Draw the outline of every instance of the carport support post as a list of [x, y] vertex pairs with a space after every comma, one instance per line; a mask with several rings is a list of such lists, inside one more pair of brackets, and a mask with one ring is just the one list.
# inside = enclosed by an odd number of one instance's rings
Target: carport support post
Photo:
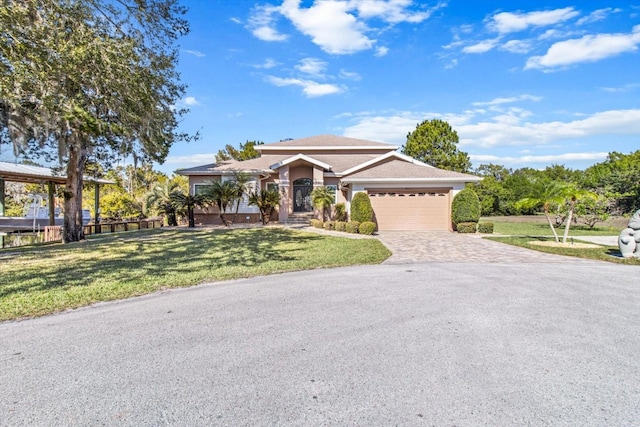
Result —
[[48, 181], [47, 185], [48, 187], [48, 206], [49, 222], [49, 226], [55, 226], [55, 207], [54, 203], [55, 203], [54, 197], [55, 193], [55, 183], [52, 181]]
[[[5, 201], [5, 183], [4, 179], [0, 178], [0, 217], [5, 215], [5, 207], [4, 209]], [[4, 233], [0, 233], [0, 248], [4, 248], [5, 244], [5, 237]]]
[[99, 223], [99, 199], [100, 201], [99, 194], [99, 184], [96, 180], [94, 183], [95, 192], [94, 197], [94, 213], [95, 233], [100, 233], [101, 231]]
[[0, 216], [4, 216], [5, 214], [5, 183], [4, 179], [0, 178]]

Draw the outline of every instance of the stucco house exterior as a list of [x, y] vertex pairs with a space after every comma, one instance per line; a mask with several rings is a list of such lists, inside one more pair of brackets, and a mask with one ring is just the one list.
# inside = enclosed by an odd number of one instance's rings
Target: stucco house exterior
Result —
[[[189, 177], [191, 195], [204, 192], [209, 181], [233, 179], [233, 174], [240, 171], [251, 175], [251, 188], [276, 189], [283, 195], [275, 220], [289, 222], [296, 218], [306, 218], [321, 215], [311, 206], [310, 193], [315, 188], [325, 186], [335, 193], [335, 203], [344, 203], [349, 213], [352, 197], [359, 192], [366, 192], [370, 197], [378, 230], [451, 230], [451, 203], [453, 198], [467, 183], [481, 181], [478, 176], [438, 169], [397, 152], [398, 146], [384, 143], [331, 135], [320, 135], [255, 146], [261, 157], [244, 161], [231, 160], [180, 170], [176, 172]], [[259, 212], [255, 206], [249, 206], [246, 199], [241, 203], [237, 222], [259, 222]], [[196, 222], [206, 224], [220, 223], [217, 211], [210, 209], [206, 211], [200, 210], [196, 213]]]

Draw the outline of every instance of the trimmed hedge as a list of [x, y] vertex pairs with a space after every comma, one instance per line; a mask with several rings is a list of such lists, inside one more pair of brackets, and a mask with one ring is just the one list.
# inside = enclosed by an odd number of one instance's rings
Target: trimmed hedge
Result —
[[494, 230], [494, 224], [492, 223], [487, 222], [483, 223], [479, 223], [478, 226], [478, 232], [481, 233], [488, 234], [492, 234]]
[[362, 223], [363, 222], [371, 222], [373, 219], [373, 211], [370, 200], [369, 195], [365, 192], [359, 192], [354, 195], [351, 204], [351, 220]]
[[358, 229], [360, 234], [367, 235], [372, 235], [374, 232], [376, 228], [376, 224], [373, 222], [368, 221], [366, 222], [361, 223]]
[[344, 221], [336, 221], [335, 224], [335, 230], [343, 232], [346, 231], [346, 224], [348, 224]]
[[481, 204], [475, 191], [471, 187], [467, 187], [460, 191], [454, 198], [452, 204], [452, 222], [456, 227], [461, 223], [471, 222], [478, 223], [481, 215]]
[[324, 221], [323, 228], [326, 230], [334, 230], [335, 226], [335, 222], [333, 221], [326, 221], [325, 223]]
[[457, 225], [457, 231], [460, 233], [475, 233], [477, 228], [477, 223], [475, 222], [462, 222], [458, 224]]
[[346, 225], [346, 232], [354, 234], [358, 233], [359, 225], [360, 227], [360, 222], [356, 221], [348, 221]]
[[335, 220], [339, 222], [346, 222], [347, 218], [346, 207], [344, 203], [337, 203], [335, 206]]
[[316, 219], [311, 219], [310, 221], [310, 225], [315, 228], [323, 228], [323, 221]]

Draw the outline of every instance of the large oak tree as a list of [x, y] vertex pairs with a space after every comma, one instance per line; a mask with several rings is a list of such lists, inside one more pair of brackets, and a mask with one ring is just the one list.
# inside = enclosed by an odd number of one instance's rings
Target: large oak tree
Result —
[[63, 242], [82, 240], [82, 184], [87, 160], [104, 161], [127, 155], [146, 161], [163, 162], [172, 144], [191, 137], [177, 131], [178, 119], [185, 111], [174, 107], [185, 91], [176, 71], [177, 59], [176, 39], [188, 32], [188, 25], [183, 16], [186, 10], [173, 0], [6, 0], [0, 6], [0, 129], [8, 135], [18, 154], [27, 152], [48, 156], [56, 153], [66, 172]]

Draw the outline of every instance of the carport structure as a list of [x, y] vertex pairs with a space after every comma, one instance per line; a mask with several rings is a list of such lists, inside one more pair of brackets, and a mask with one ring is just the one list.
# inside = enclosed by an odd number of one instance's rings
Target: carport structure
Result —
[[[66, 176], [56, 175], [52, 169], [43, 167], [11, 163], [7, 162], [0, 162], [0, 218], [5, 215], [5, 181], [28, 183], [47, 184], [48, 193], [49, 225], [55, 225], [55, 208], [54, 203], [55, 185], [66, 185]], [[85, 177], [84, 181], [93, 182], [95, 186], [95, 201], [94, 199], [95, 214], [94, 221], [98, 224], [99, 218], [99, 188], [100, 184], [113, 184], [113, 181], [89, 177]]]

